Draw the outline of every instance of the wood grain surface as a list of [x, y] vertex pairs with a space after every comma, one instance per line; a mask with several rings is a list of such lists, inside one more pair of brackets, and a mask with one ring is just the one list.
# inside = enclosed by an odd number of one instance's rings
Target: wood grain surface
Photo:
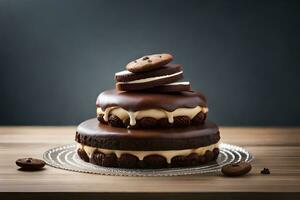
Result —
[[[53, 168], [48, 166], [44, 170], [36, 172], [24, 172], [19, 170], [15, 163], [16, 158], [30, 157], [42, 158], [43, 152], [52, 147], [73, 142], [76, 127], [40, 127], [36, 126], [30, 127], [2, 127], [0, 129], [0, 192], [11, 195], [14, 192], [78, 192], [111, 193], [170, 193], [174, 192], [179, 193], [184, 192], [197, 193], [213, 193], [217, 192], [221, 193], [242, 192], [264, 193], [279, 192], [300, 192], [300, 128], [262, 128], [248, 127], [244, 128], [232, 127], [221, 127], [221, 136], [223, 142], [229, 143], [242, 146], [250, 151], [256, 157], [252, 163], [253, 169], [247, 176], [234, 178], [225, 177], [220, 174], [200, 175], [169, 177], [128, 177], [104, 176], [72, 172]], [[265, 167], [270, 168], [271, 175], [261, 175], [260, 170]]]

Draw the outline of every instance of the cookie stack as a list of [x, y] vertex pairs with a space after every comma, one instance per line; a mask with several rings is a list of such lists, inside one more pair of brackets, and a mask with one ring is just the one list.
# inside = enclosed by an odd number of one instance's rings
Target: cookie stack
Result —
[[78, 144], [77, 151], [80, 158], [87, 162], [106, 167], [139, 168], [153, 168], [180, 167], [200, 165], [216, 159], [219, 153], [218, 145], [220, 138], [219, 130], [216, 124], [206, 120], [208, 110], [205, 96], [199, 92], [191, 91], [190, 82], [176, 82], [183, 78], [183, 73], [182, 66], [177, 64], [168, 64], [173, 60], [173, 56], [169, 54], [156, 54], [142, 57], [127, 64], [127, 70], [122, 71], [115, 74], [116, 85], [116, 89], [104, 91], [98, 97], [96, 102], [97, 110], [97, 119], [91, 119], [84, 122], [78, 126], [75, 140]]

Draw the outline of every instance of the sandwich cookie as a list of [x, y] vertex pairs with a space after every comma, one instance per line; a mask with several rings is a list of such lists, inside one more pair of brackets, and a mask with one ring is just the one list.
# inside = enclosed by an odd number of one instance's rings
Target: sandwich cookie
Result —
[[202, 125], [192, 126], [186, 128], [154, 129], [155, 130], [143, 129], [133, 130], [129, 131], [123, 128], [119, 128], [108, 126], [104, 124], [99, 124], [96, 119], [90, 119], [82, 123], [78, 126], [75, 138], [77, 145], [77, 153], [82, 160], [98, 165], [109, 167], [136, 168], [153, 168], [180, 167], [200, 165], [216, 159], [219, 153], [219, 144], [220, 136], [218, 126], [211, 122], [206, 122]]
[[192, 91], [188, 91], [173, 93], [168, 93], [136, 92], [124, 92], [113, 90], [109, 90], [101, 93], [98, 97], [96, 103], [98, 120], [102, 123], [117, 127], [138, 128], [159, 128], [181, 127], [193, 125], [203, 124], [206, 118], [208, 110], [205, 96], [200, 93]]
[[153, 70], [161, 67], [162, 66], [167, 64], [173, 60], [173, 56], [171, 54], [167, 54], [163, 53], [165, 54], [156, 54], [144, 56], [127, 64], [126, 67], [127, 70], [134, 73], [144, 72]]
[[163, 66], [157, 69], [151, 71], [138, 73], [133, 73], [127, 70], [119, 72], [115, 74], [115, 80], [117, 81], [116, 85], [116, 89], [122, 91], [130, 91], [141, 90], [151, 88], [158, 86], [175, 82], [183, 78], [183, 73], [181, 65], [175, 64], [168, 64], [170, 65]]

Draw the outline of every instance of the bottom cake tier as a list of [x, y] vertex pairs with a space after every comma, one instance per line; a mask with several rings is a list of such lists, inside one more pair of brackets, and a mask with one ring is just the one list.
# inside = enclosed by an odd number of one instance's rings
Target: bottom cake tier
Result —
[[91, 119], [83, 122], [78, 126], [75, 139], [77, 143], [77, 153], [82, 160], [98, 165], [108, 167], [133, 168], [158, 168], [195, 166], [204, 164], [217, 159], [219, 152], [220, 134], [217, 125], [208, 121], [201, 125], [182, 128], [161, 129], [143, 130], [130, 130], [123, 128], [118, 128], [103, 124], [99, 124], [98, 119]]

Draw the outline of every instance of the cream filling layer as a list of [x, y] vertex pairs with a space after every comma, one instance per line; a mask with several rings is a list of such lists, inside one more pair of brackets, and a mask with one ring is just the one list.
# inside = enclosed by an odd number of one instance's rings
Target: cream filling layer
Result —
[[193, 108], [178, 108], [175, 110], [171, 112], [161, 109], [151, 109], [136, 111], [134, 112], [128, 111], [120, 107], [117, 106], [113, 107], [109, 107], [104, 110], [104, 111], [99, 107], [97, 107], [97, 115], [102, 114], [104, 115], [103, 118], [106, 122], [107, 121], [110, 114], [112, 114], [116, 116], [122, 120], [123, 121], [127, 119], [128, 118], [130, 118], [130, 125], [133, 126], [136, 124], [136, 121], [145, 117], [151, 117], [156, 119], [167, 118], [169, 123], [173, 123], [174, 121], [174, 117], [181, 116], [186, 116], [190, 118], [191, 119], [195, 117], [199, 112], [207, 113], [208, 112], [208, 108], [207, 107], [203, 107], [197, 106]]
[[156, 80], [167, 78], [175, 76], [183, 73], [183, 71], [182, 71], [172, 74], [160, 76], [152, 77], [141, 79], [136, 80], [132, 81], [124, 82], [117, 82], [120, 83], [124, 83], [128, 84], [141, 83], [150, 82]]
[[154, 151], [140, 151], [120, 150], [115, 150], [98, 148], [80, 144], [81, 143], [77, 143], [77, 149], [82, 149], [86, 152], [90, 159], [95, 150], [97, 150], [105, 154], [108, 154], [115, 153], [118, 158], [123, 154], [130, 154], [135, 156], [139, 158], [139, 160], [143, 160], [145, 156], [154, 155], [158, 155], [162, 156], [166, 159], [168, 163], [171, 163], [171, 159], [176, 156], [187, 156], [192, 153], [196, 153], [200, 156], [204, 155], [206, 151], [213, 151], [213, 149], [218, 148], [220, 142], [218, 142], [218, 143], [207, 146], [201, 147], [194, 149], [174, 150]]

